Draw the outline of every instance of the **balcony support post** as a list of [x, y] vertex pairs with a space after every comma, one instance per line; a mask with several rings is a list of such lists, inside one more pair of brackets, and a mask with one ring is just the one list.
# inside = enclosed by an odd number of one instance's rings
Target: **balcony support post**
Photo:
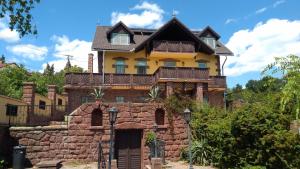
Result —
[[197, 83], [196, 86], [196, 100], [201, 103], [203, 102], [203, 90], [204, 86], [203, 83]]
[[167, 82], [166, 85], [166, 96], [169, 97], [172, 95], [173, 95], [173, 82]]

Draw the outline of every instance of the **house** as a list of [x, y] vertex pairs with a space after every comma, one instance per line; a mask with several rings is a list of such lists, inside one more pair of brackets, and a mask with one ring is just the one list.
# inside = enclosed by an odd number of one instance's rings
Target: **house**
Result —
[[35, 125], [48, 124], [52, 120], [63, 120], [66, 111], [65, 110], [66, 100], [65, 96], [56, 93], [56, 85], [48, 85], [48, 96], [43, 96], [35, 92], [35, 84], [31, 82], [24, 82], [23, 85], [23, 94], [22, 99], [17, 99], [1, 95], [0, 96], [0, 125], [9, 126], [22, 126]]
[[93, 97], [90, 95], [91, 89], [97, 86], [105, 86], [107, 94], [103, 97], [105, 102], [144, 102], [148, 95], [149, 90], [153, 85], [158, 85], [163, 93], [162, 97], [167, 97], [175, 93], [183, 93], [187, 94], [201, 102], [206, 101], [213, 105], [222, 106], [224, 105], [223, 97], [226, 86], [226, 77], [221, 75], [221, 70], [220, 55], [230, 55], [234, 54], [219, 41], [220, 37], [210, 26], [201, 31], [192, 31], [177, 19], [173, 18], [159, 29], [144, 29], [128, 28], [124, 23], [120, 22], [113, 26], [97, 26], [96, 31], [92, 45], [92, 50], [97, 51], [97, 58], [98, 68], [97, 73], [93, 73], [93, 54], [89, 54], [88, 73], [70, 73], [66, 75], [65, 90], [69, 95], [70, 111], [74, 110], [83, 103], [93, 101]]
[[[114, 154], [119, 168], [140, 168], [149, 162], [149, 149], [145, 144], [147, 134], [157, 125], [157, 137], [165, 143], [165, 148], [164, 152], [167, 159], [178, 160], [181, 149], [187, 146], [187, 139], [186, 126], [183, 118], [179, 113], [168, 119], [164, 105], [144, 103], [149, 91], [153, 86], [159, 86], [162, 93], [161, 97], [165, 98], [175, 94], [182, 94], [190, 96], [200, 102], [207, 102], [213, 105], [222, 107], [224, 103], [223, 98], [226, 87], [226, 77], [221, 75], [220, 55], [230, 56], [234, 54], [220, 42], [220, 36], [209, 26], [201, 31], [192, 31], [175, 17], [158, 29], [149, 29], [129, 28], [124, 23], [120, 22], [112, 26], [97, 26], [91, 49], [98, 53], [95, 59], [92, 53], [88, 55], [88, 73], [66, 73], [65, 78], [65, 84], [64, 88], [68, 96], [68, 109], [72, 118], [68, 127], [68, 136], [77, 136], [70, 138], [74, 143], [70, 144], [67, 157], [71, 159], [82, 159], [95, 160], [90, 152], [97, 152], [97, 144], [101, 142], [106, 156], [108, 156], [108, 147], [107, 143], [110, 139], [110, 125], [108, 111], [110, 107], [116, 107], [119, 111], [116, 123], [116, 141]], [[102, 85], [106, 92], [103, 99], [106, 103], [98, 105], [94, 103], [94, 99], [90, 94], [94, 88]], [[94, 58], [97, 62], [99, 68], [94, 73], [93, 66]], [[85, 136], [90, 138], [85, 140]]]
[[18, 65], [15, 63], [4, 63], [1, 59], [0, 61], [0, 70], [6, 67], [7, 66], [13, 67], [17, 67]]

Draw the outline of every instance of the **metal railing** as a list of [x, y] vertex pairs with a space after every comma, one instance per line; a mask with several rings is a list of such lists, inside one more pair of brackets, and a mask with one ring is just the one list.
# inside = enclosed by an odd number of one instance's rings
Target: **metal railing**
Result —
[[209, 80], [210, 78], [209, 73], [209, 69], [205, 68], [178, 67], [161, 67], [156, 70], [154, 74], [138, 75], [140, 74], [104, 74], [104, 84], [102, 80], [103, 75], [98, 73], [67, 73], [65, 76], [65, 84], [68, 85], [84, 86], [103, 85], [110, 85], [108, 86], [117, 85], [126, 85], [130, 86], [139, 85], [153, 85], [163, 79], [165, 80], [168, 79], [172, 80], [176, 79], [195, 80]]

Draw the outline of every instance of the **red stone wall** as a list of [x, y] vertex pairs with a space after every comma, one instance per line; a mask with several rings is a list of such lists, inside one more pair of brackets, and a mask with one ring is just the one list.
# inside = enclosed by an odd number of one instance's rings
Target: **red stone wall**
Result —
[[[13, 137], [19, 140], [19, 144], [27, 146], [27, 158], [34, 164], [43, 160], [57, 159], [89, 161], [97, 161], [98, 155], [98, 142], [102, 141], [102, 145], [106, 159], [108, 159], [109, 143], [110, 137], [108, 109], [114, 105], [119, 111], [115, 129], [117, 130], [136, 129], [141, 130], [143, 134], [142, 141], [142, 166], [149, 163], [149, 150], [147, 146], [145, 146], [145, 138], [147, 133], [153, 130], [153, 126], [155, 118], [155, 109], [163, 105], [154, 104], [136, 103], [131, 103], [100, 105], [103, 115], [103, 126], [91, 126], [91, 114], [93, 110], [98, 108], [99, 105], [93, 104], [84, 104], [73, 112], [70, 116], [68, 125], [35, 127], [12, 127], [10, 130]], [[165, 151], [166, 158], [170, 160], [178, 160], [180, 155], [180, 150], [187, 145], [187, 141], [186, 126], [184, 121], [180, 115], [176, 114], [173, 117], [173, 131], [168, 122], [167, 113], [165, 113], [165, 125], [160, 125], [158, 128], [158, 138], [166, 142]]]

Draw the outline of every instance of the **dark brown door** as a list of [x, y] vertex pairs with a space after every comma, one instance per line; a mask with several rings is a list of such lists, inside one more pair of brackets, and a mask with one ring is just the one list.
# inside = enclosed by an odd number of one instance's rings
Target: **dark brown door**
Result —
[[116, 132], [115, 156], [117, 160], [118, 165], [118, 169], [141, 169], [141, 130], [120, 130]]

